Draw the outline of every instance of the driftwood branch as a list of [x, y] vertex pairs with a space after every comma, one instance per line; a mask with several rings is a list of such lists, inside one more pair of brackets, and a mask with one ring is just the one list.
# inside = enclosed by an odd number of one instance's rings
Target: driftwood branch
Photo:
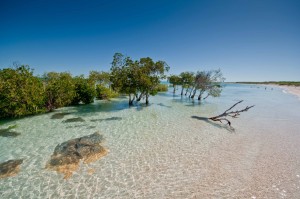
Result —
[[214, 121], [218, 121], [222, 123], [223, 123], [222, 121], [228, 122], [226, 123], [230, 126], [231, 126], [231, 122], [225, 117], [237, 118], [240, 114], [240, 113], [248, 111], [250, 108], [254, 107], [254, 105], [250, 106], [248, 106], [245, 108], [241, 110], [231, 111], [235, 106], [244, 101], [242, 100], [236, 103], [228, 109], [223, 113], [217, 116], [208, 118], [209, 119]]

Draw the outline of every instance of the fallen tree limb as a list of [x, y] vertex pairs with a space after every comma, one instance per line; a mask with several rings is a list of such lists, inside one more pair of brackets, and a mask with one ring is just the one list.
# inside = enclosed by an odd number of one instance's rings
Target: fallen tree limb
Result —
[[237, 105], [242, 102], [244, 101], [242, 100], [236, 103], [228, 109], [223, 113], [217, 116], [208, 118], [209, 119], [214, 121], [218, 121], [222, 123], [224, 123], [221, 121], [226, 121], [229, 126], [231, 127], [231, 122], [225, 117], [237, 118], [240, 114], [240, 113], [248, 111], [250, 108], [254, 107], [254, 105], [250, 106], [248, 106], [245, 108], [241, 110], [231, 111], [229, 110], [231, 110]]

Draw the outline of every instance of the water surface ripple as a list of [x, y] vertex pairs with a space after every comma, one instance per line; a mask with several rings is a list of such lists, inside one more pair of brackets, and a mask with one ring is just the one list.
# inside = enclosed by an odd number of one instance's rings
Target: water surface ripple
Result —
[[[17, 176], [0, 179], [0, 198], [7, 198], [300, 198], [300, 101], [297, 97], [284, 93], [278, 88], [273, 89], [248, 85], [229, 84], [225, 87], [221, 98], [209, 98], [204, 102], [200, 104], [179, 96], [173, 96], [171, 92], [151, 97], [151, 105], [128, 108], [126, 99], [122, 98], [108, 102], [102, 101], [97, 101], [91, 105], [62, 108], [53, 113], [45, 114], [16, 120], [6, 121], [0, 128], [5, 128], [12, 125], [17, 125], [16, 131], [22, 134], [16, 137], [0, 137], [0, 163], [12, 159], [24, 159], [20, 172]], [[108, 154], [97, 161], [90, 164], [82, 164], [70, 179], [64, 180], [62, 174], [44, 169], [46, 164], [54, 150], [55, 146], [68, 140], [98, 132], [104, 136], [105, 140], [104, 145], [108, 150]], [[243, 108], [247, 105], [256, 105], [253, 109], [241, 114], [240, 118], [232, 120], [234, 132], [220, 124], [198, 119], [192, 116], [203, 117], [213, 116], [222, 112], [239, 100], [245, 100], [238, 108]], [[90, 170], [95, 171], [91, 175]], [[54, 116], [58, 113], [65, 113]]]

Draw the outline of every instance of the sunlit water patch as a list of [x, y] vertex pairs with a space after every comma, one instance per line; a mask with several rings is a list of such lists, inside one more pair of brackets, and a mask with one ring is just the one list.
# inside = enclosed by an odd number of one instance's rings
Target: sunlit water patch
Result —
[[[16, 136], [0, 136], [0, 163], [13, 159], [24, 159], [17, 176], [0, 179], [0, 198], [188, 198], [300, 198], [300, 192], [300, 131], [300, 101], [294, 96], [282, 93], [282, 89], [260, 86], [229, 84], [224, 89], [221, 98], [209, 98], [205, 101], [200, 103], [179, 95], [173, 96], [172, 92], [162, 93], [150, 98], [151, 105], [147, 106], [143, 105], [128, 108], [127, 99], [123, 98], [110, 101], [97, 101], [91, 105], [62, 108], [51, 113], [14, 120], [4, 122], [0, 127], [5, 130], [10, 126], [17, 125], [12, 131], [20, 134]], [[45, 167], [57, 145], [69, 140], [95, 133], [99, 132], [104, 138], [103, 146], [108, 151], [107, 155], [94, 162], [87, 164], [80, 163], [79, 169], [67, 180], [63, 179], [63, 175], [54, 171], [48, 171]], [[221, 124], [198, 118], [214, 116], [221, 113], [239, 100], [245, 100], [236, 108], [243, 108], [248, 105], [256, 106], [243, 114], [238, 118], [232, 120], [234, 131]]]

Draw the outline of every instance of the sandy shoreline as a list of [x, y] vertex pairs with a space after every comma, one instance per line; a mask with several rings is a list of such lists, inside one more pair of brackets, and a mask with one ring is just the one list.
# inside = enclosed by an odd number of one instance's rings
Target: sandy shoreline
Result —
[[278, 87], [282, 89], [288, 93], [294, 95], [298, 97], [300, 101], [300, 86], [290, 86], [286, 85], [270, 84], [260, 84], [265, 86], [268, 87]]
[[[259, 84], [261, 85], [263, 85], [267, 87], [278, 87], [282, 89], [288, 93], [294, 95], [298, 97], [300, 101], [300, 86], [291, 86], [285, 85], [271, 84]], [[260, 85], [258, 84], [256, 84], [258, 85]]]
[[299, 100], [300, 98], [300, 87], [298, 86], [290, 86], [280, 85], [276, 85], [279, 87], [283, 89], [288, 93], [298, 96]]

